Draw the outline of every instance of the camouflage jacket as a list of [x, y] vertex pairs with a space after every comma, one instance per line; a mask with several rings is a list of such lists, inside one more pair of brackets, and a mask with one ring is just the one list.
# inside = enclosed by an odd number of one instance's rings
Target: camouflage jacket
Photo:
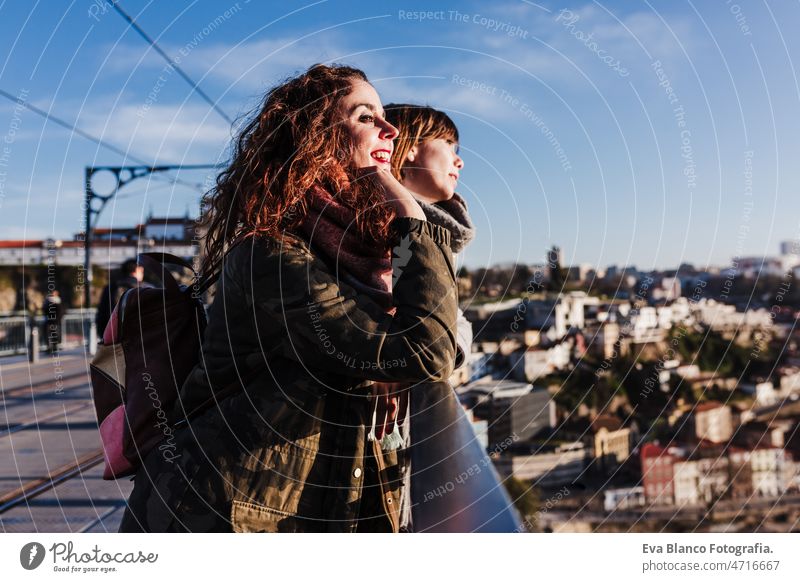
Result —
[[[392, 226], [398, 250], [394, 261], [393, 316], [338, 278], [334, 267], [324, 263], [304, 242], [293, 238], [249, 240], [233, 249], [227, 258], [203, 342], [201, 361], [182, 387], [181, 404], [188, 411], [237, 378], [244, 378], [244, 388], [195, 419], [149, 455], [136, 477], [121, 531], [315, 531], [398, 530], [403, 451], [384, 453], [367, 436], [373, 411], [367, 401], [370, 381], [425, 383], [446, 381], [453, 369], [456, 351], [456, 285], [447, 229], [413, 218], [398, 218]], [[375, 484], [365, 484], [368, 466], [374, 466]], [[375, 519], [361, 521], [370, 512]]]

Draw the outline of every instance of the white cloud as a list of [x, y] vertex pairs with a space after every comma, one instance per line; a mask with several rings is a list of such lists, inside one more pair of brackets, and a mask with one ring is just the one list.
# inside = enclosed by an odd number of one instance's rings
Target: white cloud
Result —
[[[237, 111], [246, 111], [265, 90], [314, 62], [345, 62], [363, 68], [374, 80], [385, 101], [425, 102], [432, 105], [477, 115], [495, 123], [517, 119], [518, 113], [498, 96], [505, 90], [523, 103], [535, 91], [547, 92], [586, 88], [586, 81], [576, 67], [597, 82], [619, 83], [617, 76], [603, 73], [609, 68], [558, 20], [558, 9], [549, 12], [522, 2], [491, 6], [492, 10], [485, 9], [486, 16], [496, 18], [529, 33], [525, 39], [473, 23], [448, 25], [446, 34], [432, 42], [449, 48], [425, 49], [425, 54], [442, 56], [424, 61], [414, 58], [412, 43], [408, 49], [383, 50], [378, 44], [373, 50], [355, 51], [340, 31], [327, 31], [298, 41], [296, 36], [265, 38], [232, 44], [205, 39], [196, 45], [163, 45], [168, 54], [181, 57], [181, 66], [210, 93], [228, 103], [242, 104]], [[190, 97], [192, 105], [155, 104], [141, 118], [136, 106], [119, 106], [107, 123], [107, 109], [93, 107], [91, 128], [117, 143], [130, 144], [131, 150], [158, 152], [159, 157], [182, 158], [187, 152], [219, 155], [230, 141], [230, 133], [221, 120], [195, 97]], [[593, 36], [602, 47], [629, 68], [645, 56], [636, 38], [658, 58], [681, 54], [673, 36], [656, 14], [642, 10], [619, 17], [620, 22], [599, 7], [589, 4], [570, 9], [579, 18], [574, 27]], [[110, 62], [122, 72], [137, 67], [158, 70], [166, 65], [158, 55], [139, 45], [118, 45]], [[689, 21], [670, 15], [669, 24], [690, 51], [692, 34]], [[495, 88], [493, 93], [453, 83], [454, 74]], [[413, 75], [440, 77], [441, 81], [422, 82]], [[244, 104], [241, 95], [250, 95], [250, 103]]]
[[[492, 56], [504, 59], [550, 82], [585, 83], [575, 72], [571, 62], [589, 74], [593, 71], [602, 71], [607, 68], [577, 36], [590, 35], [600, 49], [620, 60], [629, 68], [647, 58], [645, 50], [655, 58], [664, 60], [673, 57], [683, 58], [681, 47], [675, 39], [676, 36], [689, 55], [698, 50], [701, 44], [689, 18], [671, 14], [662, 22], [658, 15], [645, 7], [634, 12], [607, 11], [593, 4], [553, 10], [549, 13], [525, 2], [505, 5], [494, 5], [490, 16], [500, 24], [504, 22], [509, 26], [495, 31], [471, 23], [470, 30], [454, 29], [450, 38], [460, 42], [460, 46], [490, 50]], [[526, 35], [503, 34], [510, 27], [519, 27]], [[504, 66], [495, 64], [502, 72]]]
[[[165, 52], [172, 57], [180, 59], [180, 67], [202, 86], [210, 80], [235, 90], [246, 92], [265, 89], [314, 63], [340, 59], [353, 51], [341, 49], [335, 35], [326, 34], [300, 40], [291, 36], [274, 39], [262, 39], [232, 44], [228, 43], [210, 42], [193, 47], [174, 45], [164, 45]], [[114, 57], [108, 61], [112, 70], [127, 73], [132, 70], [150, 69], [159, 70], [167, 66], [163, 58], [145, 47], [130, 45], [120, 45], [114, 49]]]
[[80, 123], [85, 130], [124, 149], [128, 148], [134, 154], [152, 156], [152, 161], [167, 162], [213, 162], [223, 155], [231, 140], [231, 129], [207, 105], [194, 103], [178, 104], [119, 104], [112, 110], [97, 105], [85, 108]]

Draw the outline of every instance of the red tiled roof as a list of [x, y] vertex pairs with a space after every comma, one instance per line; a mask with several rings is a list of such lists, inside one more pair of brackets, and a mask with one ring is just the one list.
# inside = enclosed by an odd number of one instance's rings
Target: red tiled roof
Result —
[[622, 429], [622, 422], [617, 417], [609, 415], [601, 415], [592, 420], [591, 427], [594, 433], [603, 428], [609, 431], [614, 431]]
[[703, 412], [723, 407], [724, 406], [722, 403], [713, 401], [714, 402], [707, 402], [697, 405], [694, 409], [695, 412]]
[[0, 248], [40, 248], [43, 244], [43, 240], [0, 240]]
[[[122, 236], [137, 236], [144, 232], [146, 226], [181, 225], [191, 226], [196, 220], [185, 217], [152, 217], [145, 223], [141, 223], [131, 227], [105, 227], [92, 229], [95, 235], [109, 235], [116, 234]], [[0, 249], [29, 248], [42, 248], [45, 244], [45, 240], [0, 240]], [[96, 240], [95, 245], [135, 245], [135, 241], [127, 242], [117, 240]], [[74, 241], [61, 240], [60, 245], [67, 248], [84, 245], [81, 240]], [[80, 232], [73, 236], [77, 238], [84, 236], [84, 232]]]
[[[42, 248], [45, 243], [40, 240], [0, 240], [0, 249], [31, 248]], [[106, 240], [94, 240], [92, 246], [99, 249], [111, 247], [125, 247], [138, 248], [138, 241], [130, 240], [121, 240], [110, 239]], [[62, 240], [59, 245], [60, 248], [83, 248], [84, 241]], [[166, 241], [167, 244], [190, 244], [185, 241], [177, 240], [175, 241]]]
[[659, 457], [663, 455], [669, 455], [666, 453], [666, 449], [654, 443], [648, 443], [641, 446], [640, 455], [643, 458], [650, 458]]

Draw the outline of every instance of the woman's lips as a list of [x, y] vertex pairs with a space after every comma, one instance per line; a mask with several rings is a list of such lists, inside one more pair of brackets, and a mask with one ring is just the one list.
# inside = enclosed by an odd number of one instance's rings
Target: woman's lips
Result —
[[379, 149], [381, 150], [376, 150], [370, 153], [370, 156], [378, 162], [387, 164], [391, 163], [391, 157], [392, 151], [384, 149]]

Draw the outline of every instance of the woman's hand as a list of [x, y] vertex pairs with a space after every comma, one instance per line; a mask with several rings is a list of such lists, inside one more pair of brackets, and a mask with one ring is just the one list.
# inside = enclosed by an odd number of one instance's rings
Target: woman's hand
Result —
[[403, 384], [397, 383], [384, 383], [378, 382], [373, 385], [373, 396], [377, 399], [376, 410], [376, 438], [379, 442], [385, 434], [390, 434], [394, 431], [395, 425], [402, 426], [405, 420], [405, 415], [408, 408], [408, 389]]
[[363, 177], [372, 176], [383, 188], [386, 202], [393, 206], [398, 217], [410, 217], [422, 220], [426, 220], [425, 214], [413, 196], [394, 176], [388, 168], [367, 167], [359, 169], [359, 175]]

